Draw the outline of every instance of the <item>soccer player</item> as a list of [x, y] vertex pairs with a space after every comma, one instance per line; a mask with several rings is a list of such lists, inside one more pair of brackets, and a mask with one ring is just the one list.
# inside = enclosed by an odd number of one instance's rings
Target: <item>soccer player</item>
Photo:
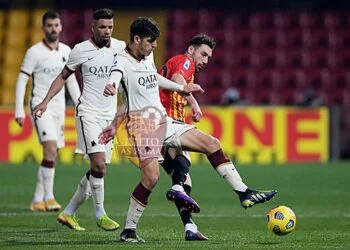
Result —
[[[149, 107], [159, 110], [166, 115], [166, 111], [160, 102], [159, 87], [187, 93], [201, 90], [199, 86], [195, 84], [179, 85], [155, 73], [157, 72], [150, 54], [157, 46], [157, 39], [160, 34], [158, 26], [151, 18], [138, 18], [132, 24], [130, 30], [130, 42], [125, 51], [117, 56], [104, 95], [115, 95], [115, 86], [122, 86], [126, 110], [126, 129], [130, 130], [130, 135], [134, 140], [136, 152], [140, 159], [141, 181], [134, 190], [131, 197], [125, 225], [120, 237], [121, 241], [136, 243], [145, 242], [136, 233], [137, 224], [148, 202], [149, 195], [159, 179], [158, 155], [147, 154], [149, 150], [149, 145], [142, 145], [143, 138], [135, 138], [131, 128], [140, 126], [142, 124], [133, 124], [133, 113]], [[180, 151], [184, 149], [195, 152], [200, 152], [206, 154], [211, 164], [214, 168], [240, 196], [241, 202], [246, 207], [269, 200], [275, 195], [276, 191], [263, 192], [250, 190], [243, 182], [232, 162], [224, 155], [219, 140], [203, 132], [191, 125], [180, 122], [166, 116], [166, 128], [163, 145]], [[198, 212], [200, 207], [184, 192], [180, 190], [173, 190], [173, 199], [178, 201], [185, 209]], [[100, 136], [100, 143], [107, 143], [115, 137], [118, 119], [117, 115], [112, 123], [104, 129]], [[212, 52], [208, 51], [208, 57]]]
[[88, 155], [91, 168], [82, 178], [73, 197], [63, 212], [60, 213], [57, 219], [59, 222], [75, 230], [81, 231], [85, 230], [76, 220], [75, 214], [79, 206], [88, 198], [89, 192], [91, 192], [95, 209], [95, 213], [97, 225], [103, 229], [109, 231], [116, 230], [120, 225], [108, 217], [104, 208], [104, 176], [106, 172], [106, 163], [110, 163], [112, 154], [113, 142], [103, 145], [99, 143], [98, 137], [103, 128], [110, 124], [113, 119], [116, 112], [116, 98], [112, 96], [108, 97], [103, 97], [103, 92], [108, 79], [115, 55], [120, 52], [125, 48], [125, 42], [112, 38], [111, 37], [113, 29], [113, 20], [114, 14], [112, 10], [106, 9], [99, 9], [94, 12], [93, 17], [92, 28], [93, 36], [89, 39], [76, 45], [71, 52], [65, 67], [55, 80], [42, 103], [35, 107], [34, 114], [39, 117], [45, 110], [50, 101], [61, 89], [65, 80], [77, 69], [81, 70], [83, 82], [82, 94], [76, 107], [77, 147], [76, 152], [82, 154]]
[[[24, 99], [27, 81], [31, 75], [33, 84], [29, 106], [31, 110], [44, 99], [46, 93], [50, 87], [51, 83], [63, 68], [66, 63], [71, 49], [66, 45], [58, 41], [62, 28], [59, 14], [55, 12], [49, 11], [44, 14], [42, 18], [42, 28], [44, 36], [43, 40], [35, 44], [27, 50], [21, 68], [17, 81], [16, 88], [16, 98], [15, 119], [19, 126], [23, 126], [25, 120], [24, 103]], [[37, 179], [34, 197], [30, 205], [31, 211], [57, 211], [62, 207], [55, 199], [53, 190], [54, 184], [55, 165], [58, 149], [64, 147], [65, 96], [65, 91], [63, 88], [47, 107], [47, 111], [40, 120], [33, 117], [32, 121], [36, 129], [36, 132], [43, 149], [43, 159], [37, 173]], [[66, 79], [67, 87], [75, 104], [80, 94], [79, 86], [74, 75]]]
[[[198, 34], [192, 38], [186, 51], [184, 54], [177, 55], [169, 59], [158, 73], [165, 77], [181, 85], [191, 84], [194, 82], [195, 74], [205, 68], [211, 56], [216, 44], [213, 38], [205, 34]], [[167, 194], [167, 198], [174, 202], [180, 215], [182, 221], [185, 227], [185, 240], [209, 240], [198, 229], [192, 218], [191, 211], [185, 209], [177, 199], [173, 200], [172, 190], [177, 190], [185, 192], [190, 196], [192, 188], [192, 184], [189, 172], [189, 168], [191, 161], [189, 152], [183, 151], [178, 152], [174, 148], [169, 148], [161, 165], [167, 173], [171, 176], [173, 185], [171, 190]], [[192, 109], [192, 120], [197, 123], [202, 117], [202, 112], [195, 98], [191, 95], [184, 96], [175, 91], [169, 91], [164, 89], [160, 89], [160, 95], [161, 101], [166, 110], [168, 116], [180, 122], [185, 122], [185, 107], [188, 101]]]

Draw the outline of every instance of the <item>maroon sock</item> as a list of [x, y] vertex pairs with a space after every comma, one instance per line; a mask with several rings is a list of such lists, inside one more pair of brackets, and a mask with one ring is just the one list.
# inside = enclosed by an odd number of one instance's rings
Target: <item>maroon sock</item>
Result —
[[102, 170], [102, 172], [98, 172], [93, 170], [90, 170], [90, 175], [96, 178], [103, 178], [105, 174]]
[[222, 164], [230, 162], [230, 161], [224, 154], [221, 148], [215, 152], [207, 156], [207, 157], [209, 161], [213, 167], [215, 169]]
[[50, 161], [43, 159], [41, 163], [41, 166], [47, 168], [54, 168], [54, 161]]
[[146, 188], [140, 183], [139, 183], [134, 190], [132, 194], [132, 197], [136, 200], [142, 205], [146, 206], [148, 203], [148, 198], [151, 193], [151, 191]]

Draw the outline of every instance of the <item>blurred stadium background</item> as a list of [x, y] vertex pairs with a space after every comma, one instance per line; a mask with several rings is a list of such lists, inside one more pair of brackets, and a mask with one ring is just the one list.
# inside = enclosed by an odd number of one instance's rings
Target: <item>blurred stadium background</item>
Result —
[[[61, 41], [71, 46], [90, 37], [91, 17], [94, 9], [105, 7], [116, 10], [114, 36], [123, 40], [128, 40], [128, 28], [133, 19], [138, 16], [151, 16], [159, 23], [162, 33], [155, 54], [157, 67], [161, 67], [167, 58], [184, 51], [190, 38], [196, 33], [204, 32], [216, 38], [218, 44], [207, 69], [200, 73], [196, 81], [204, 87], [206, 94], [196, 96], [200, 104], [205, 105], [203, 121], [197, 126], [220, 138], [226, 151], [235, 162], [245, 165], [266, 165], [263, 171], [259, 167], [241, 168], [250, 182], [269, 188], [276, 186], [281, 191], [281, 201], [298, 208], [297, 214], [304, 214], [305, 235], [322, 226], [327, 230], [335, 230], [334, 234], [323, 234], [332, 243], [331, 237], [340, 237], [340, 245], [325, 245], [331, 248], [345, 246], [348, 235], [341, 231], [349, 226], [349, 198], [345, 177], [350, 173], [342, 162], [350, 159], [350, 2], [338, 0], [330, 1], [321, 0], [191, 1], [130, 0], [126, 1], [90, 0], [81, 1], [65, 0], [0, 0], [0, 159], [2, 175], [1, 185], [5, 187], [1, 192], [1, 201], [11, 194], [16, 197], [8, 200], [9, 204], [1, 205], [0, 210], [5, 228], [16, 224], [14, 217], [4, 215], [15, 209], [27, 224], [30, 220], [30, 213], [25, 213], [35, 181], [35, 164], [41, 161], [41, 150], [29, 118], [21, 130], [13, 120], [16, 81], [22, 59], [27, 48], [42, 39], [41, 16], [48, 8], [60, 11], [63, 27]], [[216, 214], [212, 202], [217, 202], [222, 216], [206, 218], [201, 222], [209, 228], [217, 222], [222, 231], [210, 230], [214, 237], [231, 237], [224, 229], [235, 230], [224, 225], [230, 215], [253, 238], [255, 230], [264, 236], [258, 229], [245, 225], [243, 218], [248, 214], [243, 214], [238, 205], [231, 211], [232, 204], [211, 194], [204, 206], [210, 212]], [[67, 111], [66, 132], [66, 146], [60, 153], [60, 161], [62, 165], [75, 166], [83, 162], [74, 156], [75, 137], [74, 109], [70, 107]], [[71, 178], [66, 178], [58, 171], [56, 190], [60, 190], [60, 180], [69, 187], [57, 192], [63, 203], [67, 202], [81, 174], [81, 170], [63, 168]], [[122, 198], [116, 199], [124, 204], [117, 212], [119, 218], [124, 212], [132, 185], [126, 182], [129, 178], [126, 173], [122, 184], [128, 186], [122, 194], [109, 187], [106, 192], [111, 200], [107, 207], [110, 211], [114, 210], [112, 194]], [[154, 193], [155, 203], [164, 204], [163, 194], [169, 184], [167, 178], [159, 185], [165, 187]], [[320, 193], [313, 191], [314, 198], [307, 204], [303, 200], [311, 198], [306, 194], [310, 187], [310, 182], [323, 187]], [[266, 209], [259, 208], [248, 216], [251, 222], [264, 213]], [[152, 214], [160, 212], [153, 207], [144, 220], [157, 227], [152, 220]], [[8, 181], [14, 174], [26, 189], [21, 191], [16, 183]], [[206, 159], [194, 154], [194, 164], [205, 165]], [[211, 183], [211, 171], [204, 171], [203, 184]], [[324, 198], [337, 199], [333, 206], [328, 207], [322, 202]], [[282, 242], [269, 238], [267, 244], [259, 247], [271, 247]], [[169, 217], [165, 217], [160, 232], [168, 230]], [[289, 238], [282, 248], [295, 247], [293, 238]], [[246, 246], [239, 236], [233, 238], [238, 247]], [[108, 176], [112, 182], [117, 175], [123, 176], [125, 170], [117, 169], [114, 177]], [[138, 170], [129, 170], [134, 179], [129, 180], [136, 184]], [[24, 232], [23, 226], [19, 222], [10, 233], [17, 231]], [[114, 155], [114, 165], [119, 166], [126, 163]], [[171, 223], [177, 223], [179, 233], [182, 229], [176, 218], [170, 217]], [[330, 190], [321, 185], [332, 179]], [[312, 243], [302, 239], [306, 247], [316, 247]], [[30, 238], [18, 246], [37, 241]], [[35, 224], [33, 228], [39, 232], [42, 225]], [[249, 248], [257, 247], [246, 238]], [[222, 249], [231, 247], [230, 238]], [[314, 166], [321, 166], [324, 170], [312, 170]], [[90, 218], [91, 211], [87, 210], [85, 217]], [[56, 230], [48, 221], [46, 227]], [[198, 193], [203, 202], [208, 198]], [[173, 211], [160, 205], [163, 211]], [[183, 235], [170, 231], [178, 238]], [[304, 193], [300, 198], [293, 193]], [[320, 211], [323, 216], [314, 217]], [[28, 86], [27, 99], [31, 93]], [[285, 172], [290, 178], [282, 177]], [[32, 176], [29, 181], [24, 176]], [[335, 213], [330, 216], [329, 209]], [[212, 248], [221, 247], [211, 244]], [[11, 168], [20, 164], [20, 168]], [[285, 165], [297, 163], [301, 165]]]

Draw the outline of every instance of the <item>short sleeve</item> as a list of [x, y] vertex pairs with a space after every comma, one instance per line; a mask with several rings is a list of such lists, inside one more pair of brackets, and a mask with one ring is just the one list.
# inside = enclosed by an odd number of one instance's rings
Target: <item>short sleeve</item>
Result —
[[66, 66], [69, 70], [74, 71], [82, 64], [82, 59], [80, 55], [79, 49], [75, 46], [73, 49], [73, 50], [70, 51], [67, 63], [66, 62]]
[[123, 59], [122, 57], [117, 54], [114, 55], [113, 64], [111, 68], [111, 72], [114, 71], [120, 71], [122, 73], [123, 77], [123, 79], [126, 73], [125, 66], [124, 68], [124, 63], [122, 63]]
[[182, 75], [185, 79], [187, 79], [193, 75], [195, 71], [194, 63], [190, 59], [185, 57], [182, 57], [177, 60], [174, 60], [173, 62], [172, 69], [173, 67], [172, 74], [173, 74], [177, 73]]
[[38, 60], [35, 51], [32, 49], [28, 49], [23, 60], [21, 68], [21, 72], [22, 72], [28, 75], [28, 76], [32, 75], [33, 72], [36, 66]]

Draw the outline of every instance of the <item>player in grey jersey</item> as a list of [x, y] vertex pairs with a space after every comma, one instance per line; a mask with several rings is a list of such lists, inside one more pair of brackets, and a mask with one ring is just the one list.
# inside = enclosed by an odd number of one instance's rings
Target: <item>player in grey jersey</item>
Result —
[[[27, 51], [22, 64], [20, 73], [17, 80], [16, 89], [16, 101], [15, 120], [21, 127], [24, 123], [25, 119], [24, 104], [24, 100], [26, 85], [31, 75], [33, 84], [29, 106], [31, 110], [43, 100], [52, 82], [63, 68], [68, 58], [71, 49], [63, 43], [59, 42], [59, 38], [62, 28], [60, 18], [57, 12], [47, 11], [42, 18], [42, 27], [44, 34], [44, 39], [31, 47]], [[43, 148], [43, 159], [38, 170], [36, 187], [33, 200], [29, 208], [33, 211], [58, 211], [62, 206], [55, 200], [53, 189], [54, 185], [55, 163], [58, 150], [64, 146], [65, 95], [65, 89], [60, 90], [47, 108], [47, 112], [43, 115], [41, 119], [31, 119], [34, 125], [40, 142]], [[78, 84], [74, 75], [62, 81], [62, 86], [66, 83], [68, 90], [75, 104], [80, 94], [80, 92]]]
[[110, 124], [114, 117], [116, 110], [116, 98], [112, 96], [108, 97], [103, 97], [103, 91], [108, 79], [110, 69], [113, 64], [114, 56], [125, 48], [125, 42], [120, 41], [111, 37], [113, 29], [113, 11], [108, 9], [99, 9], [94, 12], [92, 26], [93, 35], [90, 39], [76, 45], [71, 52], [67, 63], [65, 67], [53, 83], [42, 103], [35, 107], [34, 114], [39, 117], [45, 111], [46, 107], [50, 101], [62, 87], [65, 80], [77, 69], [81, 70], [83, 80], [82, 85], [82, 92], [76, 107], [77, 147], [76, 152], [89, 156], [91, 168], [82, 178], [73, 197], [63, 212], [60, 213], [57, 220], [72, 229], [81, 231], [86, 229], [79, 225], [76, 219], [75, 214], [78, 208], [88, 197], [91, 192], [95, 209], [95, 214], [97, 225], [103, 229], [109, 231], [116, 230], [120, 225], [108, 217], [104, 208], [104, 177], [106, 170], [106, 163], [110, 163], [112, 152], [113, 142], [103, 145], [98, 142], [98, 136], [104, 127]]
[[[135, 113], [140, 112], [143, 118], [146, 111], [157, 110], [165, 115], [165, 110], [160, 101], [159, 92], [159, 87], [183, 92], [189, 89], [193, 91], [199, 90], [197, 84], [179, 85], [155, 73], [156, 71], [149, 56], [157, 45], [156, 40], [160, 33], [158, 26], [151, 18], [138, 18], [132, 24], [130, 30], [130, 42], [125, 51], [117, 56], [107, 85], [104, 94], [108, 96], [115, 94], [114, 85], [121, 85], [125, 96], [124, 101], [126, 108], [126, 129], [130, 134], [136, 153], [140, 160], [141, 181], [134, 190], [131, 197], [125, 225], [120, 237], [121, 241], [133, 243], [141, 243], [145, 241], [136, 235], [136, 228], [139, 220], [148, 203], [148, 199], [159, 178], [159, 155], [152, 154], [151, 144], [143, 144], [146, 138], [142, 133], [136, 134], [134, 128], [143, 127], [143, 124]], [[270, 200], [278, 191], [258, 191], [250, 190], [242, 180], [233, 164], [224, 154], [219, 140], [205, 133], [191, 125], [176, 121], [166, 116], [165, 123], [158, 123], [160, 127], [166, 123], [165, 132], [162, 143], [163, 148], [173, 148], [178, 151], [186, 150], [206, 154], [209, 161], [218, 174], [238, 193], [242, 204], [247, 207]], [[172, 190], [177, 200], [181, 201], [185, 209], [199, 212], [199, 205], [182, 190]], [[105, 128], [100, 136], [100, 143], [107, 143], [115, 137], [118, 118], [117, 115], [112, 124]], [[149, 138], [153, 140], [162, 138]]]

